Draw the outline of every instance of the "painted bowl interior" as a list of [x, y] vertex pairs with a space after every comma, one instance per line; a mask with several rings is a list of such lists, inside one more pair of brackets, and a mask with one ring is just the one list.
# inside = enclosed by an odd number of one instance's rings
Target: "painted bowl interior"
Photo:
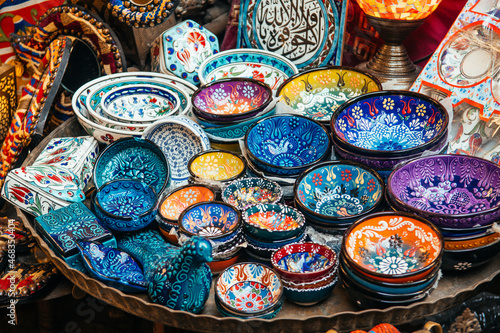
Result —
[[[281, 272], [289, 273], [293, 273], [298, 276], [303, 275], [307, 276], [308, 273], [325, 273], [331, 270], [337, 265], [338, 261], [336, 253], [328, 247], [314, 243], [305, 243], [301, 244], [292, 244], [284, 246], [275, 252], [271, 258], [272, 265]], [[285, 277], [291, 277], [288, 273]]]
[[446, 111], [435, 102], [419, 97], [414, 94], [400, 94], [384, 92], [361, 96], [343, 106], [332, 118], [332, 133], [334, 140], [353, 148], [370, 154], [381, 153], [385, 154], [412, 150], [439, 139], [447, 129], [448, 119]]
[[248, 152], [258, 160], [273, 166], [279, 167], [290, 168], [302, 167], [320, 160], [327, 154], [329, 146], [329, 141], [328, 134], [324, 128], [317, 123], [305, 117], [291, 116], [274, 116], [262, 120], [248, 131], [245, 138], [245, 142]]
[[189, 169], [192, 175], [199, 178], [204, 179], [220, 181], [223, 181], [232, 179], [243, 173], [246, 167], [245, 163], [241, 157], [234, 153], [223, 151], [208, 151], [198, 155], [192, 159], [189, 165]]
[[458, 155], [438, 155], [421, 158], [408, 163], [393, 172], [388, 181], [388, 190], [390, 197], [395, 198], [398, 202], [410, 207], [412, 211], [422, 211], [445, 216], [469, 214], [478, 214], [500, 207], [500, 166], [480, 158]]
[[159, 212], [162, 217], [168, 220], [177, 221], [181, 213], [187, 208], [197, 203], [205, 201], [215, 201], [215, 196], [214, 191], [207, 187], [194, 185], [190, 185], [176, 190], [167, 195], [162, 201], [159, 207]]
[[221, 195], [223, 201], [232, 205], [241, 210], [245, 210], [251, 206], [260, 204], [275, 203], [281, 199], [282, 195], [282, 187], [275, 182], [261, 178], [254, 177], [252, 178], [247, 178], [236, 180], [229, 184], [223, 191]]
[[362, 214], [371, 209], [381, 201], [383, 196], [384, 186], [380, 179], [361, 166], [341, 163], [328, 163], [309, 170], [301, 176], [297, 184], [296, 189], [295, 199], [300, 203], [299, 207], [304, 207], [309, 212], [317, 214], [327, 218], [347, 218]]
[[263, 204], [261, 205], [253, 206], [247, 209], [244, 213], [245, 224], [249, 225], [253, 228], [261, 229], [270, 232], [276, 232], [276, 233], [289, 231], [298, 229], [304, 226], [306, 221], [302, 214], [291, 207], [277, 204]]
[[273, 307], [280, 301], [283, 291], [282, 283], [276, 273], [271, 269], [263, 265], [256, 263], [242, 263], [231, 266], [222, 272], [216, 282], [216, 293], [218, 300], [231, 309], [237, 312], [248, 313], [256, 313], [267, 310]]
[[257, 82], [242, 80], [215, 82], [201, 88], [193, 95], [193, 105], [203, 113], [226, 116], [248, 113], [269, 103], [272, 97], [272, 92], [268, 87]]
[[370, 92], [378, 91], [382, 89], [380, 83], [375, 79], [369, 75], [354, 69], [344, 68], [319, 68], [299, 74], [287, 80], [280, 88], [278, 94], [286, 104], [306, 117], [319, 121], [330, 121], [331, 117], [336, 109], [345, 102], [357, 96]]
[[197, 235], [210, 238], [215, 238], [235, 232], [240, 224], [241, 218], [238, 212], [233, 208], [225, 204], [214, 202], [210, 202], [206, 203], [200, 203], [186, 209], [179, 218], [179, 223], [181, 230], [186, 232], [191, 235]]
[[395, 277], [414, 274], [425, 270], [441, 259], [443, 244], [441, 236], [437, 230], [430, 225], [414, 218], [396, 214], [390, 215], [380, 213], [375, 216], [366, 218], [355, 223], [345, 234], [342, 246], [344, 253], [349, 263], [366, 272], [375, 273], [383, 277]]

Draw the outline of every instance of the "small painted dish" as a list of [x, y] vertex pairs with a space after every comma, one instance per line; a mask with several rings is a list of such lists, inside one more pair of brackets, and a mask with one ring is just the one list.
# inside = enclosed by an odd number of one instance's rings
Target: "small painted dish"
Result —
[[142, 270], [138, 263], [127, 253], [107, 246], [99, 243], [79, 240], [76, 243], [83, 258], [83, 263], [92, 276], [107, 285], [125, 292], [146, 292], [148, 283], [145, 278]]
[[270, 204], [277, 203], [281, 200], [283, 193], [281, 186], [275, 182], [264, 178], [252, 177], [254, 178], [244, 178], [236, 180], [226, 186], [221, 195], [223, 201], [230, 204], [243, 211], [252, 206], [262, 204]]
[[300, 235], [304, 232], [306, 221], [304, 217], [300, 211], [286, 205], [274, 204], [260, 204], [249, 208], [243, 212], [244, 229], [246, 234], [263, 241], [276, 241], [283, 240]]
[[191, 158], [188, 164], [188, 169], [191, 176], [197, 179], [212, 181], [218, 181], [225, 182], [240, 178], [246, 173], [246, 161], [239, 155], [231, 151], [217, 150], [210, 150], [199, 153]]
[[180, 108], [180, 102], [178, 96], [167, 89], [151, 85], [142, 84], [138, 85], [127, 85], [108, 92], [102, 98], [101, 103], [104, 113], [111, 119], [125, 122], [142, 123], [146, 122], [150, 123], [162, 118], [173, 114]]

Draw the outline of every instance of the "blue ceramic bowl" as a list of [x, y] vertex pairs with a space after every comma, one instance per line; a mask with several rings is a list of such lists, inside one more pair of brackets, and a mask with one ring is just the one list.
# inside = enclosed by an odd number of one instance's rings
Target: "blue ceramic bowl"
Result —
[[281, 200], [283, 192], [281, 186], [275, 182], [264, 178], [253, 177], [249, 178], [245, 178], [236, 180], [232, 182], [222, 191], [221, 196], [223, 201], [234, 206], [238, 209], [243, 211], [252, 206], [260, 204], [276, 203]]
[[140, 180], [153, 187], [159, 196], [169, 183], [170, 175], [170, 169], [166, 157], [158, 146], [154, 143], [146, 139], [134, 138], [124, 138], [113, 143], [106, 147], [101, 153], [97, 159], [93, 171], [93, 181], [98, 190], [108, 181], [120, 179], [135, 179]]
[[288, 285], [284, 285], [284, 294], [287, 300], [295, 303], [302, 306], [308, 306], [313, 305], [329, 297], [330, 296], [338, 281], [338, 277], [336, 275], [333, 280], [324, 285], [320, 284], [316, 286], [309, 288], [295, 288]]
[[95, 214], [99, 221], [105, 226], [114, 231], [123, 232], [136, 231], [144, 228], [150, 224], [155, 218], [157, 211], [158, 197], [153, 187], [138, 180], [128, 179], [109, 181], [94, 193], [92, 202]]
[[300, 243], [306, 241], [307, 235], [303, 232], [297, 236], [292, 237], [284, 240], [270, 241], [266, 242], [266, 241], [259, 240], [252, 237], [245, 233], [245, 238], [247, 242], [247, 246], [246, 250], [259, 257], [264, 258], [267, 260], [270, 260], [273, 253], [280, 248], [286, 245], [294, 243]]
[[303, 172], [296, 181], [294, 187], [294, 199], [299, 209], [316, 220], [330, 224], [344, 224], [353, 222], [360, 218], [377, 210], [383, 203], [384, 183], [381, 177], [372, 169], [353, 162], [343, 161], [329, 161], [314, 166]]
[[404, 91], [382, 91], [362, 95], [350, 100], [337, 109], [331, 119], [332, 138], [335, 143], [348, 151], [364, 155], [386, 157], [407, 155], [427, 150], [431, 148], [446, 135], [449, 119], [447, 111], [440, 103], [420, 93]]
[[330, 138], [327, 129], [319, 123], [303, 116], [282, 114], [266, 118], [254, 124], [246, 133], [244, 142], [247, 154], [253, 164], [258, 168], [264, 171], [280, 175], [297, 175], [309, 167], [327, 158], [330, 153]]

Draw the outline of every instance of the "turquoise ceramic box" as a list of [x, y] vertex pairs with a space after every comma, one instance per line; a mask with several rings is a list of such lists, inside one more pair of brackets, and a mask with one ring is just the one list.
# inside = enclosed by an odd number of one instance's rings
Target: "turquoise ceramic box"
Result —
[[35, 227], [37, 231], [45, 240], [56, 254], [65, 260], [70, 267], [84, 272], [83, 260], [77, 248], [76, 239], [99, 242], [110, 247], [116, 248], [116, 241], [111, 232], [100, 224], [94, 215], [83, 203], [78, 202], [35, 218]]

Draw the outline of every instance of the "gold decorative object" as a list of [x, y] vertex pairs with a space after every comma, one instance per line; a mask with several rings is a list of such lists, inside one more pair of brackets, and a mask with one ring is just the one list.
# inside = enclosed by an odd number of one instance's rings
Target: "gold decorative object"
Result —
[[462, 315], [457, 317], [454, 323], [453, 323], [447, 333], [478, 333], [482, 332], [479, 321], [474, 313], [468, 308], [466, 308]]
[[12, 118], [13, 112], [16, 110], [17, 106], [16, 79], [15, 66], [6, 64], [1, 64], [0, 67], [0, 141], [1, 143], [4, 139], [10, 126], [10, 122]]

